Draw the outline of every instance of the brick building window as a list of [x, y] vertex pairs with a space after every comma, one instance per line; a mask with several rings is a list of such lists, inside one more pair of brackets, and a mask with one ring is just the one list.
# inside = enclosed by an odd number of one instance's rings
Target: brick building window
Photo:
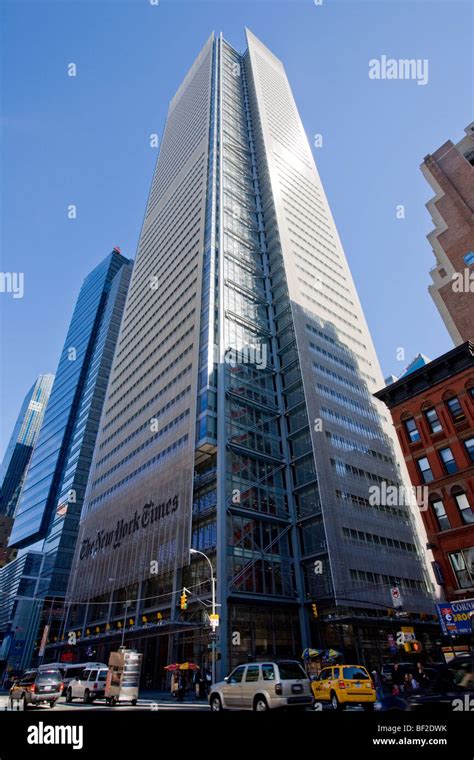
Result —
[[465, 447], [469, 458], [470, 458], [471, 462], [474, 462], [474, 437], [469, 438], [463, 441]]
[[418, 458], [417, 462], [422, 478], [425, 483], [428, 483], [434, 480], [434, 477], [430, 467], [429, 461], [427, 457], [423, 457], [419, 459]]
[[431, 505], [437, 521], [440, 532], [441, 531], [450, 529], [451, 527], [445, 508], [443, 501], [439, 497], [435, 496], [431, 498]]
[[474, 551], [474, 547], [470, 547], [456, 552], [450, 553], [449, 557], [459, 588], [471, 588], [474, 584], [474, 573], [472, 565], [472, 558]]
[[474, 514], [466, 494], [461, 488], [457, 488], [452, 490], [452, 494], [454, 498], [462, 518], [463, 522], [466, 524], [474, 524]]
[[443, 429], [435, 408], [426, 409], [424, 413], [431, 432], [433, 434], [440, 432]]
[[445, 470], [447, 474], [451, 474], [457, 472], [458, 468], [455, 460], [451, 450], [448, 446], [447, 448], [440, 449], [438, 452]]
[[403, 422], [404, 425], [411, 443], [422, 440], [416, 424], [415, 420], [412, 416], [411, 418], [405, 419]]
[[459, 400], [455, 395], [451, 398], [445, 401], [452, 418], [455, 423], [465, 420], [465, 414]]

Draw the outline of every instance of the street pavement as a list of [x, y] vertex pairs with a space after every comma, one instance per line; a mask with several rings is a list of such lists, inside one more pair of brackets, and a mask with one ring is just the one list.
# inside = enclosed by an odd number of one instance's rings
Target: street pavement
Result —
[[[106, 704], [105, 699], [98, 699], [92, 704], [84, 704], [80, 699], [66, 704], [64, 696], [59, 699], [54, 710], [105, 710], [112, 711], [133, 710], [168, 711], [173, 710], [184, 711], [209, 711], [209, 706], [206, 700], [197, 700], [191, 695], [187, 696], [184, 702], [179, 703], [167, 692], [143, 692], [143, 696], [139, 698], [136, 706], [124, 702], [113, 707]], [[0, 692], [0, 712], [10, 711], [10, 701], [7, 692]], [[28, 706], [27, 711], [33, 713], [41, 711], [52, 711], [48, 704], [36, 706]], [[19, 707], [21, 711], [21, 705], [14, 703], [14, 711]]]
[[[210, 709], [206, 700], [196, 700], [193, 694], [188, 694], [184, 702], [180, 703], [168, 692], [156, 691], [142, 691], [136, 706], [124, 702], [113, 707], [106, 704], [105, 699], [98, 699], [92, 704], [84, 704], [80, 699], [67, 704], [65, 698], [61, 696], [54, 709], [59, 711], [72, 710], [102, 710], [113, 711], [120, 710], [135, 711], [139, 710], [162, 711], [183, 711], [204, 712]], [[7, 691], [0, 691], [0, 712], [10, 711], [10, 702]], [[37, 706], [28, 706], [27, 711], [33, 713], [41, 711], [50, 711], [49, 705], [44, 704]], [[345, 711], [363, 711], [362, 707], [355, 705], [348, 705]], [[329, 703], [322, 706], [322, 712], [332, 711], [332, 707]], [[22, 707], [14, 703], [14, 711]]]
[[[67, 704], [62, 696], [56, 705], [55, 711], [79, 710], [134, 711], [181, 711], [204, 712], [209, 711], [209, 704], [203, 700], [196, 700], [191, 696], [186, 698], [184, 702], [179, 703], [168, 695], [161, 692], [153, 696], [139, 697], [136, 707], [126, 702], [113, 706], [107, 705], [104, 699], [98, 699], [92, 704], [85, 704], [79, 700]], [[7, 694], [3, 693], [0, 697], [0, 712], [10, 711], [10, 701]], [[46, 704], [35, 706], [28, 706], [27, 711], [33, 714], [43, 711], [50, 712], [50, 707]], [[361, 707], [353, 705], [346, 708], [347, 712], [358, 711], [363, 711]], [[323, 712], [332, 711], [331, 705], [325, 703], [322, 708]], [[14, 711], [23, 709], [19, 704], [14, 703]]]

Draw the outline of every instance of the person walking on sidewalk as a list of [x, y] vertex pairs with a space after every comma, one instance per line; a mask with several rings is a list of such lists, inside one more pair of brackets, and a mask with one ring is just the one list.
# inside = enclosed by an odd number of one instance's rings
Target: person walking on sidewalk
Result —
[[186, 687], [186, 681], [183, 672], [178, 671], [177, 678], [178, 689], [177, 690], [177, 698], [178, 702], [183, 702], [185, 697]]

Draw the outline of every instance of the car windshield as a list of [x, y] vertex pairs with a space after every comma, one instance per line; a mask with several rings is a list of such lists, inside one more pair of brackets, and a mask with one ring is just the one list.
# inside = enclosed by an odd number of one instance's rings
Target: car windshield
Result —
[[61, 675], [59, 671], [42, 671], [37, 675], [37, 680], [39, 683], [50, 682], [56, 682], [61, 681]]
[[294, 662], [281, 662], [277, 664], [279, 669], [280, 680], [290, 680], [307, 678], [306, 674], [302, 668], [298, 663]]
[[367, 672], [364, 668], [355, 666], [348, 667], [343, 667], [343, 678], [349, 680], [370, 680]]

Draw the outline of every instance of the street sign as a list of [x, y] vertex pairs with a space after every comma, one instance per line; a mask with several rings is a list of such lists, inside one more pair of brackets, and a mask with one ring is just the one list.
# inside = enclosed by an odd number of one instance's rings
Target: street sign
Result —
[[472, 629], [471, 626], [471, 615], [474, 611], [474, 599], [470, 598], [456, 602], [444, 602], [436, 605], [441, 625], [442, 630], [444, 634], [453, 636], [470, 634]]
[[415, 641], [415, 632], [413, 627], [404, 626], [406, 627], [401, 626], [401, 632], [403, 633], [404, 637], [404, 643]]
[[396, 608], [399, 608], [403, 606], [400, 590], [398, 586], [396, 586], [391, 588], [391, 594], [393, 606]]
[[215, 630], [215, 628], [219, 626], [219, 615], [217, 614], [210, 614], [209, 617], [210, 623], [213, 630]]

